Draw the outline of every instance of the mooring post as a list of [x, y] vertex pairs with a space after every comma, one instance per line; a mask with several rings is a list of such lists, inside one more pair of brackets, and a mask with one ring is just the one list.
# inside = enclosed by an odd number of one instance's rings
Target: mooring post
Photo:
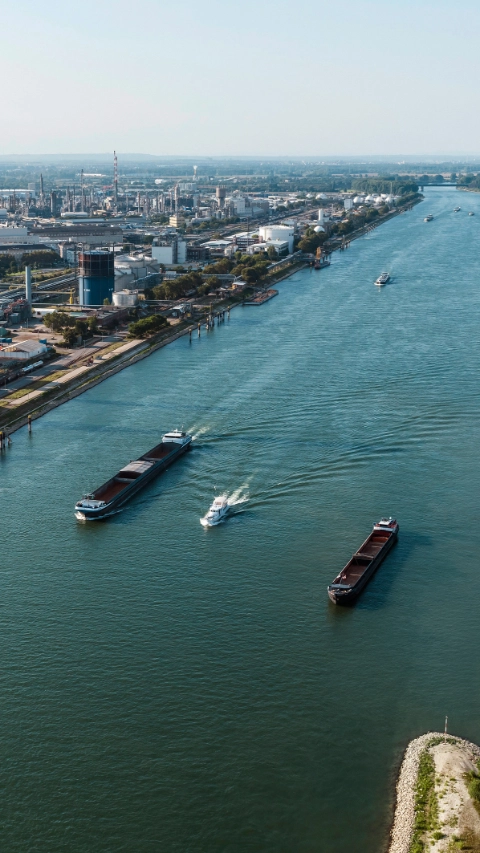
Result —
[[31, 415], [28, 415], [28, 432], [30, 433], [32, 432], [32, 428]]

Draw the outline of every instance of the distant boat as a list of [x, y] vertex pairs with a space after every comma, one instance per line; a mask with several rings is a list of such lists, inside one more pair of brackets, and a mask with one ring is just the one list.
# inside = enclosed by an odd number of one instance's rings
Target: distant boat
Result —
[[472, 216], [473, 216], [476, 214], [472, 211], [467, 215]]
[[434, 218], [435, 217], [431, 214], [428, 214], [424, 219], [425, 222], [429, 222], [433, 220]]
[[454, 212], [458, 212], [462, 209], [460, 208], [462, 207], [458, 206], [454, 208]]
[[375, 285], [380, 286], [382, 286], [386, 284], [390, 279], [390, 274], [387, 272], [383, 272], [377, 279], [375, 282]]

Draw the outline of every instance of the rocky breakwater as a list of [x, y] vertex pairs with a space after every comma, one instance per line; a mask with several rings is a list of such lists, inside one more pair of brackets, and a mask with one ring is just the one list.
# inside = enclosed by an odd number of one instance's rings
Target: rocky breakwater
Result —
[[461, 738], [430, 732], [412, 741], [406, 750], [398, 778], [396, 808], [389, 849], [389, 853], [421, 853], [427, 849], [433, 853], [453, 853], [458, 850], [466, 849], [480, 853], [480, 747]]

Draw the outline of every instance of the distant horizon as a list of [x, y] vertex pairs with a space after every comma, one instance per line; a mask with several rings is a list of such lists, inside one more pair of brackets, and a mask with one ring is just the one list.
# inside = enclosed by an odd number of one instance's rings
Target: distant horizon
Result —
[[[302, 155], [286, 154], [282, 155], [266, 154], [153, 154], [145, 152], [123, 152], [116, 149], [117, 158], [127, 158], [131, 160], [174, 160], [203, 161], [207, 160], [292, 161], [320, 162], [324, 161], [337, 162], [393, 162], [398, 165], [411, 161], [438, 163], [455, 162], [460, 160], [471, 161], [480, 160], [480, 154], [455, 153], [429, 154], [335, 154]], [[93, 159], [97, 158], [113, 162], [114, 150], [98, 152], [61, 152], [10, 154], [0, 154], [0, 160], [17, 161], [36, 160], [40, 161], [57, 160], [81, 160], [87, 158]]]

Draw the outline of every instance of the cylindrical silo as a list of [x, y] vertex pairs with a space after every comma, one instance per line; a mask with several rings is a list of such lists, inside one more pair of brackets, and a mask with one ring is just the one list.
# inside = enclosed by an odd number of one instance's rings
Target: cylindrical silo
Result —
[[78, 259], [79, 265], [79, 303], [84, 306], [102, 306], [106, 298], [111, 302], [114, 289], [114, 252], [105, 250], [93, 250], [79, 253]]

